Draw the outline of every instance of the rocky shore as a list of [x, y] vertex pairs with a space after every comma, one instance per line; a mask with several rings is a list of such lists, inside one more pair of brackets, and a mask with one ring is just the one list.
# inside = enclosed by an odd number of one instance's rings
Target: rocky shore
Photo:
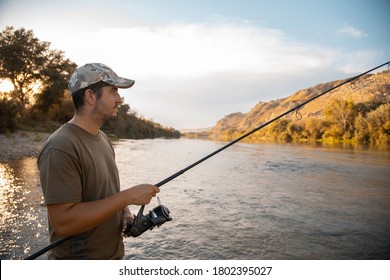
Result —
[[49, 135], [48, 133], [35, 132], [23, 131], [17, 131], [17, 132], [6, 134], [0, 134], [0, 162], [5, 162], [24, 157], [37, 157], [45, 141]]

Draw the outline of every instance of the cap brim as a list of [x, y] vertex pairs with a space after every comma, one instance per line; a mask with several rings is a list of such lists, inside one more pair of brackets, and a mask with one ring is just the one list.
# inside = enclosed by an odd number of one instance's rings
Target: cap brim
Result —
[[133, 86], [135, 82], [136, 81], [120, 77], [118, 77], [113, 80], [114, 79], [102, 80], [105, 82], [111, 85], [115, 86], [119, 88], [129, 88]]

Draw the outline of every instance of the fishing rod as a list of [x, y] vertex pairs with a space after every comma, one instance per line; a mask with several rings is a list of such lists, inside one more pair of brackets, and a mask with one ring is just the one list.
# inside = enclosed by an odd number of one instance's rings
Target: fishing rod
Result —
[[359, 78], [364, 75], [369, 73], [386, 65], [390, 66], [390, 60], [389, 62], [384, 63], [354, 77], [350, 78], [331, 88], [307, 100], [274, 118], [268, 121], [230, 142], [213, 152], [200, 159], [192, 164], [181, 170], [172, 175], [156, 184], [154, 186], [160, 187], [165, 184], [181, 175], [196, 166], [224, 150], [254, 133], [259, 130], [265, 127], [279, 119], [287, 115], [292, 112], [296, 111], [300, 108], [307, 104], [324, 95], [342, 86]]
[[[188, 171], [203, 162], [226, 149], [231, 146], [247, 137], [259, 130], [265, 127], [290, 113], [296, 111], [300, 108], [318, 98], [342, 86], [359, 78], [364, 75], [382, 67], [386, 65], [390, 66], [390, 60], [389, 62], [384, 63], [358, 75], [348, 79], [333, 87], [307, 100], [285, 112], [274, 118], [266, 122], [225, 145], [188, 166], [154, 185], [160, 187]], [[145, 205], [142, 205], [137, 215], [134, 220], [134, 223], [129, 223], [127, 228], [124, 233], [129, 236], [137, 237], [148, 229], [152, 229], [155, 225], [159, 226], [166, 221], [170, 221], [169, 211], [165, 206], [160, 205], [152, 210], [150, 214], [144, 216], [143, 213]], [[165, 216], [166, 220], [159, 224], [155, 224], [151, 219], [155, 210], [162, 212], [163, 216], [158, 218], [162, 220]]]
[[[180, 176], [189, 170], [240, 141], [281, 118], [299, 109], [305, 105], [326, 94], [365, 75], [386, 65], [390, 66], [390, 60], [389, 62], [384, 63], [353, 77], [345, 80], [339, 84], [303, 102], [270, 120], [253, 129], [218, 149], [186, 167], [157, 183], [155, 186], [160, 187]], [[164, 206], [159, 203], [160, 205], [151, 210], [147, 215], [143, 215], [145, 205], [142, 205], [138, 213], [134, 218], [134, 223], [129, 223], [127, 228], [124, 232], [125, 236], [130, 236], [137, 237], [147, 230], [152, 229], [156, 226], [160, 226], [167, 221], [172, 219], [169, 215], [169, 210]], [[34, 259], [72, 237], [68, 237], [59, 239], [36, 253], [24, 259], [29, 260]]]
[[67, 236], [69, 237], [61, 238], [53, 242], [47, 246], [35, 253], [31, 255], [24, 259], [25, 260], [32, 260], [36, 258], [50, 250], [67, 240], [71, 238], [71, 236]]

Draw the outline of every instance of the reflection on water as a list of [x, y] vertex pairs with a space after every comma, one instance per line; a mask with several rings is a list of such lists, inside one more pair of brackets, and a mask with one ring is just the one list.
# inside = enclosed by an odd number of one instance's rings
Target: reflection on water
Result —
[[[253, 144], [238, 143], [163, 186], [159, 195], [161, 202], [171, 210], [173, 220], [136, 238], [126, 238], [126, 259], [390, 259], [390, 150], [357, 149], [299, 145]], [[20, 259], [48, 245], [46, 210], [43, 205], [35, 158], [27, 158], [7, 163], [0, 163], [1, 259]], [[185, 139], [173, 140], [126, 140], [115, 144], [118, 166], [123, 189], [142, 183], [157, 183], [225, 144], [217, 142]], [[153, 208], [158, 201], [152, 201], [147, 210]], [[132, 206], [132, 211], [136, 214], [139, 208]]]
[[0, 163], [0, 212], [1, 226], [0, 230], [1, 234], [0, 241], [1, 246], [0, 259], [16, 259], [21, 258], [32, 250], [37, 249], [42, 246], [47, 244], [47, 231], [46, 212], [45, 208], [42, 204], [42, 198], [35, 158], [25, 158], [20, 160], [16, 160], [9, 163]]

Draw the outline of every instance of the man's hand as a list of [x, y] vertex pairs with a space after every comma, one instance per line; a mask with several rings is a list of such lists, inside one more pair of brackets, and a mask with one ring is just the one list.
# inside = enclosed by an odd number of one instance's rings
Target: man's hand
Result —
[[139, 205], [144, 205], [149, 204], [152, 198], [156, 196], [156, 193], [160, 192], [159, 188], [153, 185], [147, 184], [142, 184], [129, 188], [123, 192], [127, 192], [130, 197], [130, 201], [132, 201], [128, 204]]
[[129, 208], [127, 207], [126, 206], [123, 210], [123, 214], [122, 227], [122, 232], [124, 232], [127, 227], [128, 222], [134, 223], [134, 217]]

